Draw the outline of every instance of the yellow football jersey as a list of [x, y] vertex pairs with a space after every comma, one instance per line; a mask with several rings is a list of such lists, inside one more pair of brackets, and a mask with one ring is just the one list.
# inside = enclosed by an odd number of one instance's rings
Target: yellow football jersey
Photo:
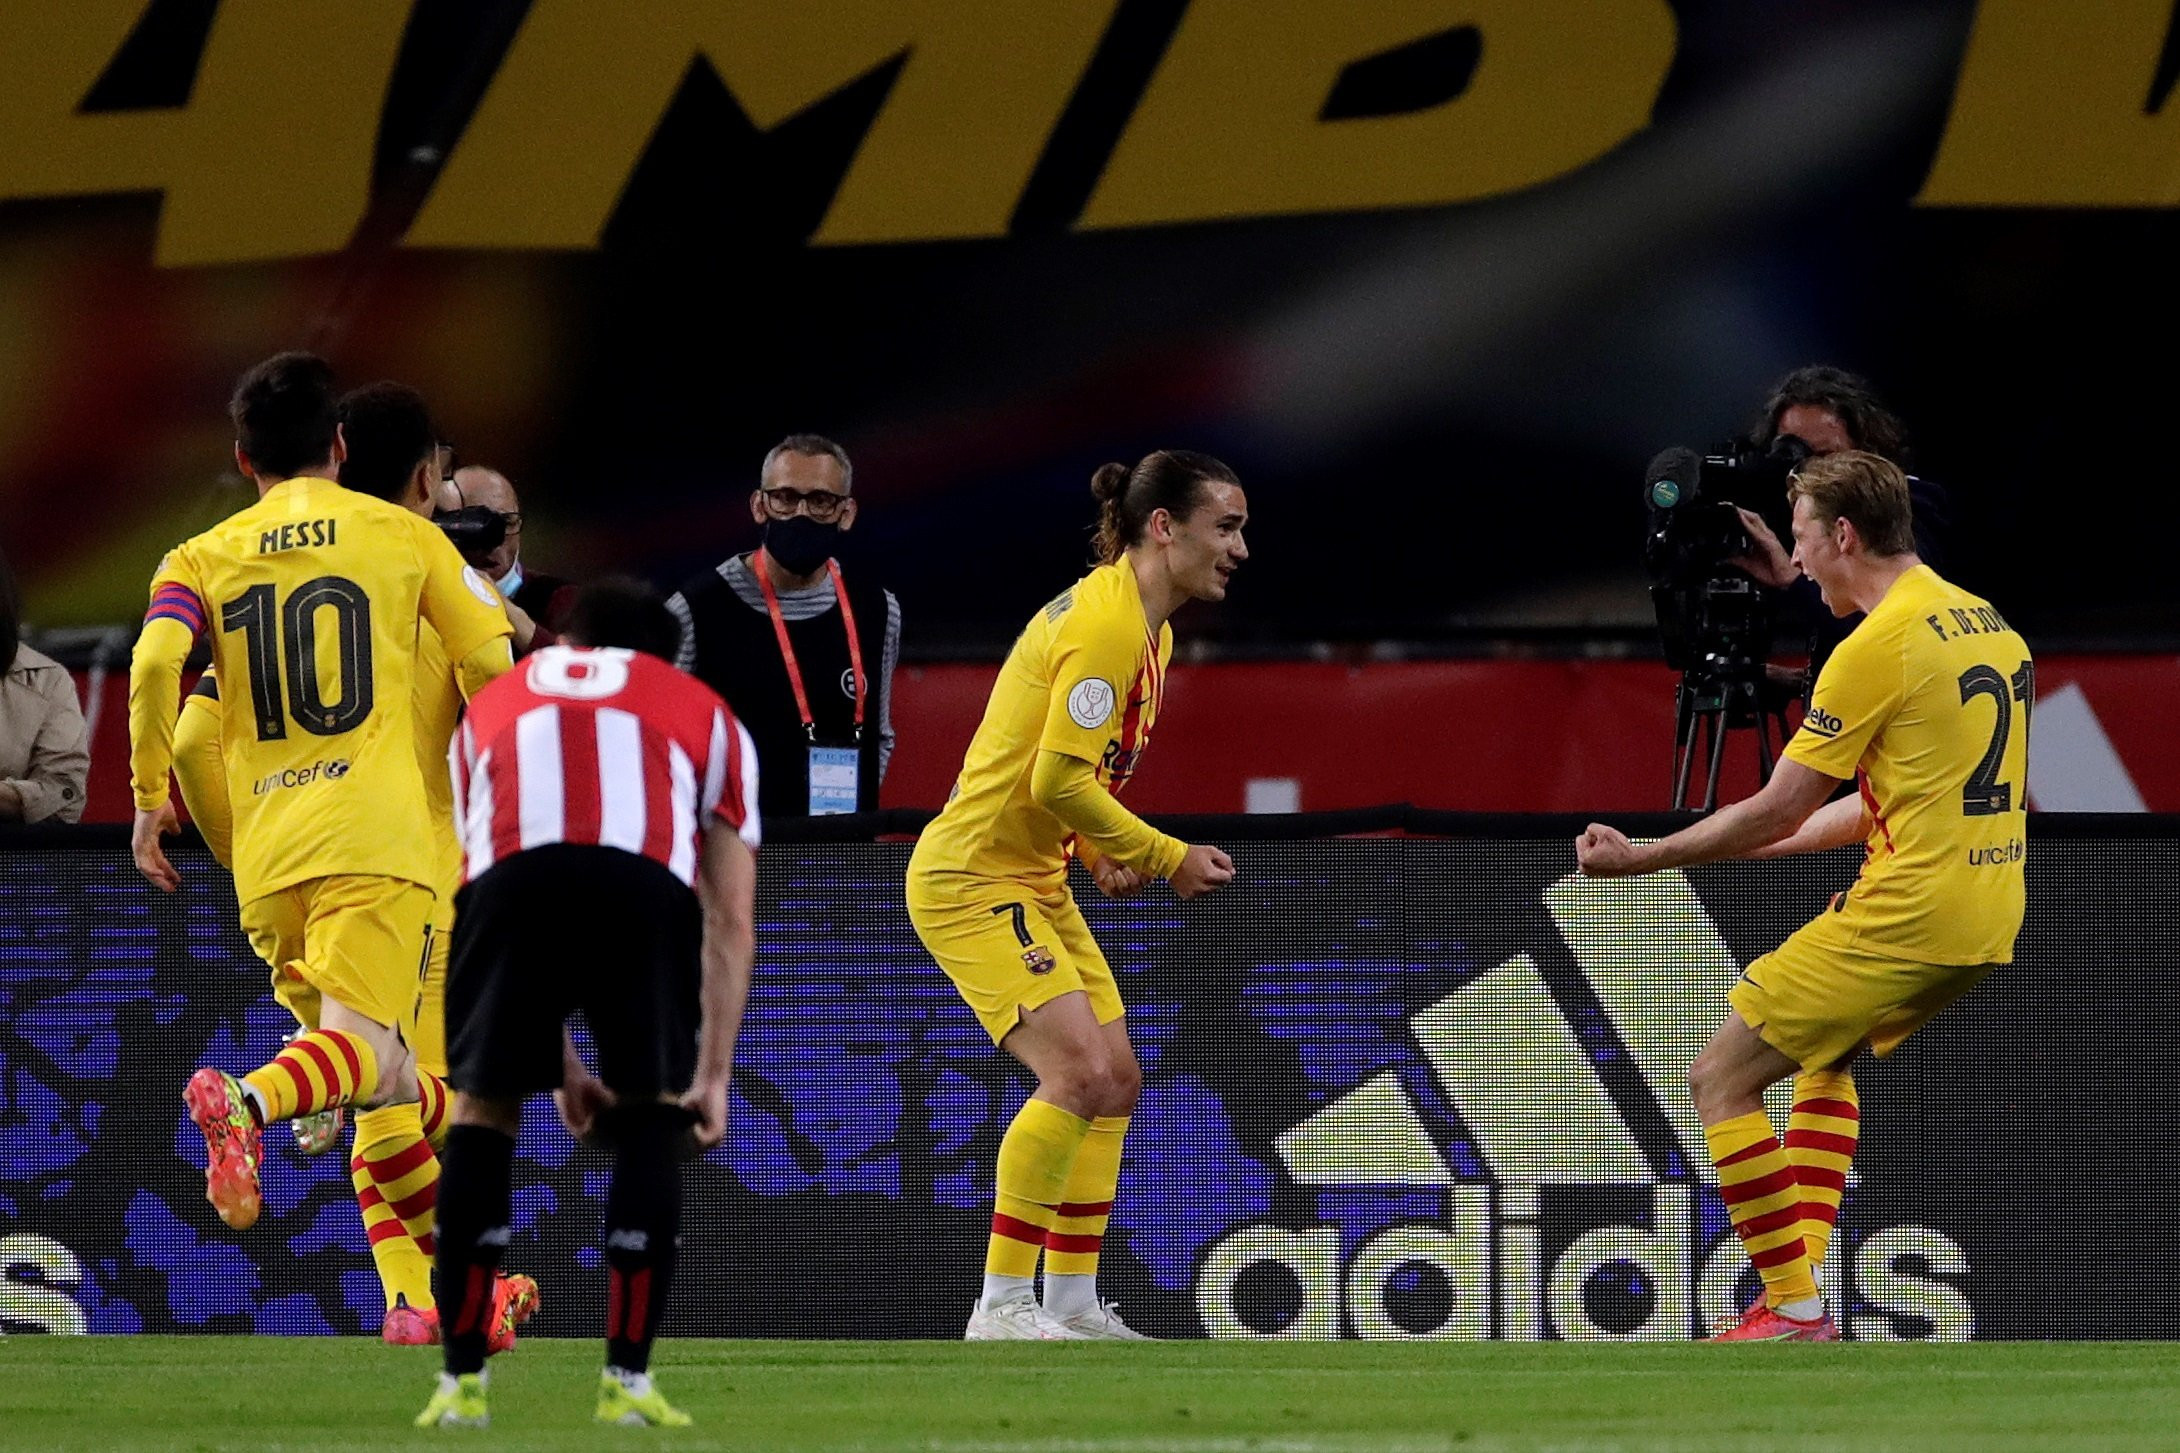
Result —
[[[435, 863], [431, 884], [438, 896], [432, 923], [437, 930], [451, 929], [454, 896], [462, 884], [463, 854], [454, 816], [453, 786], [448, 755], [449, 745], [459, 725], [465, 701], [454, 676], [454, 664], [434, 627], [425, 622], [419, 631], [415, 693], [415, 747], [435, 851]], [[504, 623], [504, 607], [498, 611]]]
[[1786, 756], [1830, 777], [1857, 777], [1872, 826], [1867, 862], [1831, 921], [1860, 943], [1913, 961], [1942, 965], [2009, 962], [2025, 910], [2026, 788], [2029, 719], [2035, 696], [2033, 662], [2026, 644], [1987, 602], [1950, 584], [1925, 565], [1902, 574], [1883, 599], [1835, 650], [1818, 678], [1804, 724], [1786, 749]]
[[[1031, 777], [1040, 750], [1070, 755], [1091, 764], [1100, 783], [1117, 795], [1136, 770], [1161, 707], [1172, 639], [1169, 625], [1150, 634], [1133, 568], [1124, 560], [1098, 568], [1045, 606], [1018, 637], [999, 674], [946, 808], [920, 836], [913, 867], [918, 874], [954, 872], [1021, 883], [1049, 892], [1064, 882], [1070, 830], [1031, 796]], [[1146, 865], [1162, 877], [1177, 869], [1184, 846], [1161, 837], [1161, 861]]]
[[[416, 740], [415, 684], [422, 630], [436, 629], [448, 660], [458, 661], [511, 630], [497, 595], [429, 521], [394, 504], [305, 475], [276, 485], [255, 503], [171, 551], [155, 578], [147, 624], [169, 618], [207, 634], [224, 699], [221, 744], [233, 822], [234, 877], [243, 902], [309, 879], [338, 874], [387, 876], [435, 887], [444, 876], [442, 844], [431, 830]], [[170, 723], [175, 704], [137, 703], [132, 688], [132, 776], [140, 809], [166, 801], [168, 762], [160, 759], [165, 732], [133, 730], [163, 708]]]
[[[427, 623], [419, 631], [415, 688], [415, 746], [439, 863], [431, 886], [438, 896], [432, 924], [442, 930], [452, 927], [453, 899], [461, 884], [463, 856], [454, 818], [452, 781], [447, 760], [448, 745], [460, 721], [464, 700], [454, 675], [454, 668], [435, 629]], [[185, 803], [217, 861], [232, 868], [232, 824], [220, 748], [221, 712], [214, 673], [208, 669], [184, 704], [176, 726], [173, 771]]]

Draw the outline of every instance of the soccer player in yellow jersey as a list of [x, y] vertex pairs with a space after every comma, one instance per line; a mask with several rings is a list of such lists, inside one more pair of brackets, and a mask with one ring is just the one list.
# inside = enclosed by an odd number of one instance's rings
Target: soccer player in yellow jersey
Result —
[[[1944, 581], [1914, 554], [1908, 486], [1897, 466], [1873, 454], [1845, 451], [1808, 462], [1792, 481], [1794, 560], [1835, 614], [1868, 613], [1824, 664], [1801, 728], [1759, 793], [1663, 840], [1636, 845], [1611, 827], [1592, 824], [1575, 845], [1584, 873], [1611, 878], [1739, 857], [1770, 857], [1866, 842], [1868, 857], [1854, 886], [1777, 949], [1751, 963], [1728, 995], [1732, 1010], [1692, 1067], [1689, 1081], [1728, 1211], [1766, 1292], [1721, 1340], [1832, 1340], [1838, 1333], [1816, 1284], [1858, 1137], [1858, 1101], [1849, 1062], [1865, 1047], [1882, 1056], [2011, 955], [2025, 910], [2025, 775], [2035, 670], [2027, 646], [1988, 603]], [[1764, 1111], [1763, 1090], [1793, 1076], [1795, 1097], [1783, 1146]], [[1826, 804], [1841, 781], [1853, 777], [1859, 794]]]
[[[209, 1067], [193, 1076], [184, 1097], [207, 1142], [207, 1196], [230, 1226], [248, 1227], [258, 1216], [257, 1166], [261, 1125], [339, 1105], [370, 1107], [416, 1101], [419, 1080], [410, 1031], [438, 870], [418, 764], [412, 696], [424, 623], [441, 635], [463, 691], [474, 690], [509, 666], [508, 624], [494, 594], [429, 522], [391, 503], [343, 489], [332, 481], [344, 453], [329, 369], [310, 355], [282, 354], [245, 374], [230, 408], [238, 429], [237, 463], [259, 486], [259, 502], [173, 550], [160, 568], [130, 674], [131, 765], [137, 812], [132, 849], [145, 877], [171, 891], [179, 882], [158, 841], [175, 823], [169, 792], [179, 671], [198, 634], [209, 634], [215, 669], [228, 690], [219, 743], [232, 819], [230, 848], [245, 932], [274, 971], [274, 990], [309, 1028], [271, 1062], [239, 1080]], [[418, 1130], [411, 1157], [430, 1156]]]
[[[411, 1020], [403, 1026], [418, 1064], [419, 1099], [360, 1112], [351, 1173], [388, 1306], [382, 1336], [395, 1345], [422, 1345], [439, 1340], [430, 1282], [438, 1161], [415, 1148], [418, 1129], [433, 1153], [444, 1144], [449, 1107], [444, 1026], [445, 977], [460, 862], [445, 755], [464, 702], [437, 632], [426, 622], [419, 631], [414, 696], [416, 752], [443, 869], [430, 926], [428, 955]], [[343, 488], [390, 501], [427, 518], [435, 508], [459, 508], [459, 498], [441, 475], [436, 436], [425, 401], [415, 390], [391, 382], [356, 389], [340, 400], [339, 415], [345, 454], [338, 471]], [[207, 670], [185, 701], [176, 729], [173, 770], [180, 794], [217, 860], [232, 869], [232, 820], [219, 737], [223, 720], [215, 673]], [[534, 1312], [538, 1298], [534, 1279], [503, 1275], [492, 1349], [511, 1344], [513, 1328]], [[299, 1151], [314, 1155], [338, 1142], [342, 1109], [338, 1107], [292, 1121]], [[507, 612], [519, 645], [530, 622], [509, 605]]]
[[[997, 1043], [1033, 1071], [1037, 1088], [1001, 1140], [984, 1290], [967, 1325], [967, 1339], [1138, 1338], [1096, 1294], [1097, 1255], [1117, 1185], [1122, 1143], [1141, 1083], [1114, 977], [1066, 885], [1068, 856], [1079, 856], [1108, 895], [1125, 896], [1162, 877], [1184, 898], [1199, 897], [1232, 879], [1233, 864], [1217, 847], [1187, 845], [1148, 826], [1115, 799], [1137, 768], [1162, 704], [1173, 611], [1189, 600], [1223, 600], [1230, 575], [1245, 558], [1246, 497], [1226, 465], [1198, 453], [1166, 451], [1096, 472], [1098, 567], [1032, 617], [1005, 661], [949, 802], [920, 838], [908, 868], [907, 903], [916, 933]], [[1046, 1298], [1040, 1307], [1032, 1285], [1043, 1256]]]

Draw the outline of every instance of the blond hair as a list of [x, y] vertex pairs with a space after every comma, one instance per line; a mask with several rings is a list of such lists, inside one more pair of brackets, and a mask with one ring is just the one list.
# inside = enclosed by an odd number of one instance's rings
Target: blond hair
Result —
[[1787, 491], [1788, 502], [1805, 497], [1815, 517], [1827, 525], [1842, 518], [1852, 523], [1868, 552], [1881, 557], [1908, 554], [1915, 550], [1911, 496], [1905, 475], [1896, 464], [1877, 454], [1858, 450], [1835, 453], [1810, 459], [1790, 479]]

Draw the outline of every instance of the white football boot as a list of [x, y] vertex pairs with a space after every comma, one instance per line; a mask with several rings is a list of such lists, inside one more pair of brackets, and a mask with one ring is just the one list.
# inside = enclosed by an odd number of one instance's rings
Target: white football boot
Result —
[[1108, 1301], [1101, 1301], [1093, 1309], [1064, 1318], [1045, 1313], [1046, 1320], [1057, 1330], [1047, 1334], [1066, 1340], [1158, 1340], [1128, 1326], [1118, 1315], [1116, 1305]]
[[1033, 1293], [1023, 1293], [987, 1307], [980, 1302], [972, 1312], [964, 1333], [964, 1341], [995, 1340], [1053, 1340], [1062, 1336], [1056, 1323], [1044, 1313]]

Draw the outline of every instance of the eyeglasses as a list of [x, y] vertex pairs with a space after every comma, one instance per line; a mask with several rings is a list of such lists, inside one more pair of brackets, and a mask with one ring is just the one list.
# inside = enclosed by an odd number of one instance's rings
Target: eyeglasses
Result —
[[849, 501], [847, 495], [824, 490], [801, 490], [785, 487], [760, 489], [766, 511], [772, 518], [786, 520], [800, 512], [821, 523], [835, 521]]

